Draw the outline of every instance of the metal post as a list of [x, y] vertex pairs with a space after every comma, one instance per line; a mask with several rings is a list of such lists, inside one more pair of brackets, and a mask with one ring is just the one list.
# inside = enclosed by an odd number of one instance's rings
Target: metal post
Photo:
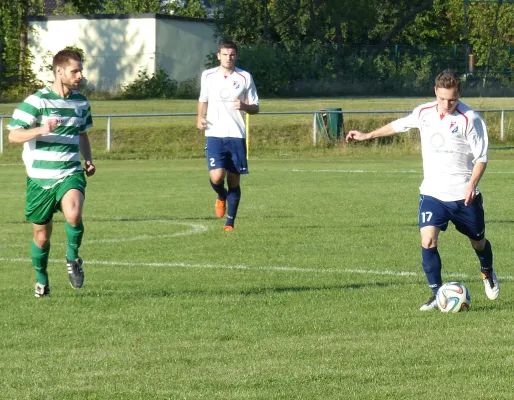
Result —
[[469, 47], [468, 38], [468, 15], [467, 17], [468, 1], [470, 0], [463, 0], [464, 21], [463, 26], [464, 24], [464, 35], [465, 59], [465, 74], [467, 75], [469, 71], [468, 68], [469, 63], [468, 62]]
[[107, 151], [110, 152], [111, 144], [111, 117], [109, 116], [107, 120]]
[[246, 144], [247, 158], [249, 158], [250, 150], [250, 114], [246, 113], [245, 116], [246, 134]]
[[317, 142], [317, 113], [314, 113], [313, 116], [313, 145], [316, 146]]
[[0, 154], [4, 154], [3, 153], [4, 148], [3, 143], [4, 138], [3, 127], [4, 118], [2, 116], [0, 119]]
[[501, 124], [500, 133], [500, 138], [502, 142], [504, 139], [504, 110], [502, 110], [501, 113], [501, 119], [500, 126]]
[[394, 55], [395, 61], [395, 70], [398, 71], [399, 59], [398, 44], [395, 44], [394, 47], [394, 51], [395, 57]]

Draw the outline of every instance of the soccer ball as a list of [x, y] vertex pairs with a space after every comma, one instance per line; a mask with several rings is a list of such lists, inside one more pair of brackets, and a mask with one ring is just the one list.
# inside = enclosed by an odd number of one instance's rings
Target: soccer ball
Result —
[[441, 286], [438, 291], [436, 297], [436, 302], [439, 308], [443, 312], [453, 312], [466, 311], [469, 309], [471, 302], [470, 292], [465, 285], [459, 282], [448, 282]]

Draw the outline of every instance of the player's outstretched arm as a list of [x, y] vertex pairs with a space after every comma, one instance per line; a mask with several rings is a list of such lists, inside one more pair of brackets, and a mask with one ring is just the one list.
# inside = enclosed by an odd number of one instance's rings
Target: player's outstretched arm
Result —
[[393, 128], [391, 123], [386, 125], [369, 133], [365, 133], [357, 130], [351, 130], [346, 137], [346, 142], [357, 141], [362, 141], [382, 137], [391, 136], [397, 133]]
[[365, 133], [357, 130], [351, 130], [346, 137], [345, 141], [348, 143], [352, 141], [362, 141], [370, 139], [369, 135], [371, 135], [369, 133]]

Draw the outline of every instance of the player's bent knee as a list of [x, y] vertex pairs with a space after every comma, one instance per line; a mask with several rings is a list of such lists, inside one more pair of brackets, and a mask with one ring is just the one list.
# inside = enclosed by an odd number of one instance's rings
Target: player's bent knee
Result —
[[477, 241], [470, 239], [471, 244], [474, 250], [483, 251], [486, 245], [486, 240], [485, 238], [481, 239], [483, 240]]
[[70, 226], [77, 226], [81, 223], [82, 219], [82, 217], [80, 213], [74, 213], [71, 215], [66, 216], [66, 220]]
[[437, 239], [431, 238], [423, 238], [421, 244], [422, 247], [428, 249], [432, 248], [437, 247], [438, 241], [437, 243]]
[[215, 184], [219, 184], [223, 183], [225, 178], [225, 174], [223, 169], [218, 169], [216, 170], [211, 170], [209, 176], [210, 176], [210, 180]]
[[38, 235], [33, 237], [35, 238], [33, 239], [35, 244], [38, 248], [43, 249], [47, 248], [50, 242], [50, 238], [47, 236], [42, 235]]

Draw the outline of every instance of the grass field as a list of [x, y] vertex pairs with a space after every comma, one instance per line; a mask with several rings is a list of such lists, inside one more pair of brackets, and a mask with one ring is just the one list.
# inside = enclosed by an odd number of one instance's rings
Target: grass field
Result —
[[502, 283], [502, 296], [496, 301], [488, 301], [483, 291], [478, 262], [466, 238], [450, 227], [440, 238], [445, 280], [460, 280], [469, 287], [472, 297], [471, 312], [455, 314], [417, 311], [430, 295], [421, 266], [417, 225], [418, 187], [422, 177], [420, 157], [390, 155], [262, 158], [249, 161], [251, 174], [243, 178], [243, 195], [235, 232], [226, 233], [213, 211], [214, 195], [209, 185], [204, 160], [99, 160], [97, 175], [89, 179], [84, 214], [86, 233], [81, 251], [87, 280], [81, 291], [70, 288], [64, 262], [65, 247], [62, 215], [56, 215], [50, 266], [52, 298], [33, 298], [34, 273], [29, 258], [30, 226], [23, 219], [25, 172], [20, 162], [1, 162], [0, 169], [2, 212], [0, 216], [0, 301], [2, 305], [0, 378], [2, 399], [433, 399], [511, 399], [514, 393], [512, 340], [514, 260], [514, 218], [512, 212], [514, 160], [503, 152], [494, 151], [482, 184], [489, 236], [495, 253], [495, 266]]

